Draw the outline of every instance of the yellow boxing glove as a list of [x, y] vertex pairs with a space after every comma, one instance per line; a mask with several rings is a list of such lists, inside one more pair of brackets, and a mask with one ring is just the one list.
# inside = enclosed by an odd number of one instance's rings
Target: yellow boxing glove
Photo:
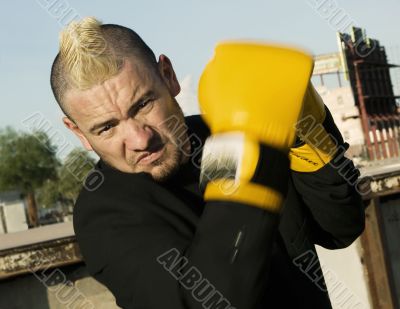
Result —
[[199, 88], [199, 102], [203, 117], [212, 132], [203, 149], [201, 176], [200, 182], [205, 186], [204, 200], [227, 200], [240, 202], [274, 211], [278, 210], [284, 197], [289, 168], [288, 152], [294, 141], [295, 135], [295, 125], [301, 113], [303, 100], [311, 73], [313, 61], [310, 55], [302, 51], [281, 46], [239, 42], [229, 42], [217, 45], [214, 57], [207, 65], [200, 79]]
[[310, 81], [308, 86], [304, 102], [302, 114], [296, 126], [296, 133], [298, 138], [295, 144], [290, 150], [289, 155], [291, 162], [291, 169], [300, 172], [313, 172], [318, 170], [330, 162], [337, 152], [339, 145], [345, 145], [339, 130], [337, 128], [329, 111], [324, 104], [321, 98], [313, 86]]

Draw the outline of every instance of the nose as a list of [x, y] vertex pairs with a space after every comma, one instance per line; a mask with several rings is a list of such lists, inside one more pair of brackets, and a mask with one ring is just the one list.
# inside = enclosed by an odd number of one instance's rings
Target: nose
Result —
[[134, 119], [129, 119], [124, 129], [124, 143], [127, 150], [139, 152], [144, 151], [148, 151], [151, 146], [154, 135], [154, 131], [148, 126]]

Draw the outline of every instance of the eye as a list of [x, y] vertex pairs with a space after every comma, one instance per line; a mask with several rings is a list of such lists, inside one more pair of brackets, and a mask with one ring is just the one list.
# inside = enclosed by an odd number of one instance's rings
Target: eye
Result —
[[138, 104], [138, 110], [141, 110], [151, 105], [150, 103], [154, 102], [153, 101], [153, 99], [149, 99], [145, 101]]
[[138, 104], [137, 107], [137, 111], [142, 113], [146, 113], [150, 112], [153, 106], [153, 104], [155, 101], [155, 99], [153, 98], [149, 98], [144, 101]]
[[156, 99], [153, 97], [148, 97], [144, 98], [139, 102], [132, 105], [128, 112], [129, 117], [134, 117], [138, 114], [146, 114], [151, 111], [153, 104], [154, 103]]
[[108, 131], [113, 128], [113, 125], [112, 124], [108, 124], [106, 125], [99, 131], [99, 135], [103, 133]]

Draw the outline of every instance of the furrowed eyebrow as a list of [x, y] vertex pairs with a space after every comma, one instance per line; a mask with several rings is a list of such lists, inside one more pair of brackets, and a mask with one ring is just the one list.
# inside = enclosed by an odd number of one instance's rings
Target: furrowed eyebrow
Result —
[[[128, 111], [128, 116], [134, 115], [136, 112], [138, 105], [143, 102], [150, 98], [155, 97], [155, 95], [154, 91], [150, 90], [149, 90], [135, 102], [132, 104]], [[118, 124], [119, 120], [115, 118], [113, 118], [94, 125], [88, 130], [93, 134], [95, 134], [97, 130], [101, 129], [107, 125], [113, 125]]]
[[91, 127], [89, 131], [93, 134], [96, 133], [97, 130], [102, 128], [106, 126], [107, 125], [113, 125], [117, 123], [118, 123], [118, 119], [112, 118], [114, 119], [110, 119], [101, 123], [96, 124]]
[[145, 101], [150, 98], [154, 98], [155, 96], [155, 95], [154, 91], [150, 90], [143, 95], [135, 102], [132, 104], [128, 111], [128, 116], [131, 116], [135, 114], [138, 106], [139, 104], [144, 102]]

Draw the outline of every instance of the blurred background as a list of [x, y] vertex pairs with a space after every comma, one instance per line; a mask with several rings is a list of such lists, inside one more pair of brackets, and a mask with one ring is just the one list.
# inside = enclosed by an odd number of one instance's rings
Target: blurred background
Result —
[[399, 20], [400, 2], [393, 0], [376, 1], [302, 0], [261, 1], [257, 0], [239, 1], [218, 0], [188, 1], [179, 0], [121, 1], [33, 0], [0, 2], [0, 309], [21, 308], [118, 308], [111, 293], [88, 275], [75, 239], [72, 224], [73, 205], [84, 180], [96, 163], [97, 157], [83, 150], [78, 141], [62, 124], [62, 114], [52, 95], [49, 80], [51, 65], [58, 50], [58, 34], [70, 21], [93, 15], [104, 23], [120, 24], [135, 30], [158, 55], [166, 54], [171, 60], [183, 89], [177, 98], [186, 115], [199, 113], [197, 98], [197, 83], [203, 67], [211, 57], [217, 42], [229, 39], [253, 39], [286, 43], [307, 49], [316, 57], [312, 81], [331, 112], [344, 138], [350, 146], [345, 155], [352, 158], [361, 172], [361, 180], [354, 183], [362, 195], [367, 209], [366, 229], [361, 237], [347, 249], [332, 251], [317, 247], [333, 308], [400, 308], [400, 49]]

